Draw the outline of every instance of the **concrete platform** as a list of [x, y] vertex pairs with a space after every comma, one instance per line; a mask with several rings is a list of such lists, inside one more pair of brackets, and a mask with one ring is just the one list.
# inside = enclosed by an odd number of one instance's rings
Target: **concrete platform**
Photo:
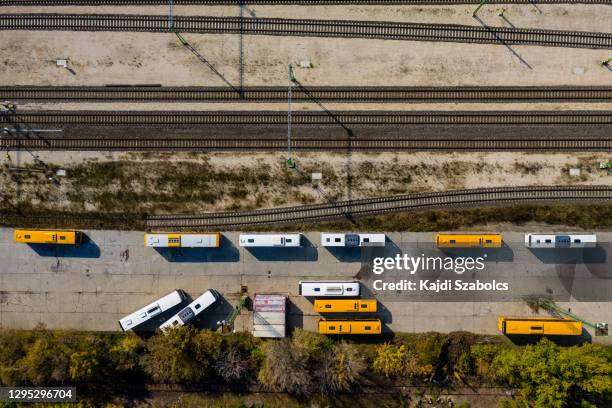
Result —
[[[241, 287], [246, 286], [251, 297], [256, 293], [284, 293], [290, 297], [288, 326], [314, 330], [320, 316], [313, 311], [312, 300], [298, 296], [298, 281], [303, 280], [331, 280], [359, 278], [362, 282], [362, 297], [375, 296], [379, 301], [379, 315], [385, 323], [385, 330], [413, 332], [464, 330], [484, 334], [497, 334], [496, 319], [499, 314], [522, 315], [534, 314], [522, 299], [531, 295], [550, 295], [561, 305], [591, 322], [612, 322], [612, 270], [610, 260], [612, 233], [598, 233], [598, 248], [564, 253], [535, 252], [524, 247], [522, 232], [504, 232], [504, 245], [500, 250], [472, 251], [457, 253], [441, 252], [432, 245], [434, 233], [390, 233], [385, 248], [365, 248], [355, 251], [342, 249], [334, 251], [321, 247], [319, 233], [305, 233], [306, 245], [296, 249], [289, 248], [246, 250], [238, 246], [238, 233], [226, 233], [220, 249], [186, 249], [174, 250], [145, 248], [142, 243], [143, 232], [85, 231], [90, 241], [78, 248], [17, 244], [12, 242], [12, 229], [0, 229], [0, 325], [4, 328], [32, 328], [41, 323], [50, 328], [93, 330], [117, 330], [119, 318], [180, 287], [195, 298], [211, 287], [223, 294], [222, 304], [198, 323], [202, 327], [217, 327], [217, 321], [226, 318], [239, 297]], [[455, 258], [469, 256], [483, 256], [485, 251], [484, 270], [461, 273], [423, 268], [413, 275], [404, 270], [387, 270], [381, 274], [372, 273], [373, 258], [402, 256]], [[395, 282], [403, 279], [417, 281], [421, 279], [435, 280], [492, 281], [505, 282], [510, 286], [508, 291], [387, 291], [374, 289], [373, 281]], [[251, 314], [244, 310], [235, 325], [238, 330], [251, 328]], [[610, 339], [592, 337], [594, 341], [606, 342]]]

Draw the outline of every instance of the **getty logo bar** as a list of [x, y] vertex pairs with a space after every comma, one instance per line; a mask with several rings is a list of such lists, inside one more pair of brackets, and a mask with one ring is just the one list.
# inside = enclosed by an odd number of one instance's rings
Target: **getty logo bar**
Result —
[[461, 274], [472, 271], [482, 271], [485, 266], [484, 262], [486, 254], [481, 257], [456, 257], [426, 256], [422, 253], [419, 257], [410, 256], [406, 254], [398, 254], [394, 257], [378, 257], [373, 259], [372, 268], [373, 273], [379, 275], [386, 271], [393, 270], [405, 271], [412, 275], [419, 271], [452, 271], [457, 274]]

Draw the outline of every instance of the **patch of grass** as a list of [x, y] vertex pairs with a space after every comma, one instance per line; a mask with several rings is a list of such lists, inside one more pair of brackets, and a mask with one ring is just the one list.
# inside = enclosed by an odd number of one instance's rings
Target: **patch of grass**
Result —
[[528, 206], [498, 207], [468, 209], [406, 212], [337, 221], [323, 222], [318, 224], [282, 226], [275, 228], [286, 231], [310, 230], [353, 231], [365, 230], [376, 231], [410, 231], [419, 232], [453, 230], [458, 230], [495, 223], [508, 223], [520, 225], [530, 222], [545, 223], [555, 225], [562, 225], [587, 229], [605, 230], [612, 228], [612, 205], [586, 205]]
[[[274, 225], [261, 225], [240, 228], [245, 231], [345, 231], [408, 231], [421, 232], [465, 229], [495, 223], [507, 223], [518, 225], [533, 222], [574, 227], [585, 229], [607, 230], [612, 229], [612, 205], [586, 205], [579, 205], [494, 207], [473, 209], [405, 212], [345, 220], [302, 224]], [[124, 213], [74, 212], [63, 212], [50, 209], [41, 209], [23, 205], [20, 213], [0, 202], [0, 225], [8, 227], [28, 226], [42, 228], [46, 227], [63, 228], [138, 230], [144, 229], [143, 219], [147, 212]], [[239, 210], [229, 205], [227, 210]], [[173, 208], [169, 205], [165, 209], [170, 212]], [[285, 204], [279, 201], [278, 205]]]

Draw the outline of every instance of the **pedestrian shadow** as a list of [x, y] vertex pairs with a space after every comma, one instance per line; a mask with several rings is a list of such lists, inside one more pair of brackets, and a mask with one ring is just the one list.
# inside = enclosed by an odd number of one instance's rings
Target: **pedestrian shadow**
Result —
[[83, 242], [79, 245], [47, 244], [28, 244], [28, 246], [34, 250], [39, 256], [45, 257], [68, 258], [99, 258], [101, 254], [99, 246], [87, 235], [83, 234]]
[[232, 242], [223, 235], [221, 235], [220, 246], [217, 248], [155, 248], [156, 251], [169, 262], [182, 262], [186, 263], [205, 262], [239, 262], [239, 250]]
[[292, 261], [313, 262], [318, 260], [318, 253], [316, 247], [310, 242], [306, 236], [302, 236], [301, 241], [303, 246], [299, 247], [245, 247], [245, 249], [255, 257], [258, 261]]

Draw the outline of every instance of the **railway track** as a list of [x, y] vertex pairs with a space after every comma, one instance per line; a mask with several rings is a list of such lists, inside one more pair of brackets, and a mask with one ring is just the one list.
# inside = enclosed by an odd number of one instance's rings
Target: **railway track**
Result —
[[[424, 138], [403, 138], [353, 139], [333, 137], [323, 138], [314, 138], [292, 137], [292, 147], [293, 151], [334, 151], [338, 152], [357, 151], [367, 152], [422, 151], [593, 151], [612, 152], [612, 141], [586, 137], [564, 138], [503, 138], [491, 137], [469, 138], [438, 138], [434, 137]], [[23, 150], [50, 151], [198, 151], [206, 152], [215, 151], [286, 151], [287, 147], [286, 137], [252, 139], [236, 137], [222, 137], [200, 138], [187, 137], [179, 138], [132, 138], [126, 137], [96, 138], [16, 137], [18, 138], [3, 137], [0, 143], [0, 148], [11, 151]]]
[[[297, 111], [292, 114], [292, 124], [299, 126], [347, 126], [462, 125], [612, 125], [612, 111], [430, 111]], [[84, 111], [50, 110], [48, 111], [19, 111], [15, 113], [5, 113], [0, 115], [0, 123], [13, 124], [68, 126], [74, 125], [87, 126], [159, 126], [168, 127], [221, 125], [226, 126], [266, 126], [287, 126], [287, 112], [283, 111]]]
[[[612, 49], [612, 33], [564, 31], [537, 29], [459, 25], [336, 20], [257, 18], [195, 16], [173, 16], [174, 26], [179, 32], [190, 33], [246, 34], [255, 35], [297, 36], [386, 39], [391, 40], [432, 41], [516, 45], [526, 45], [602, 49]], [[0, 30], [43, 30], [168, 32], [168, 17], [164, 15], [75, 14], [0, 14]]]
[[[474, 0], [239, 0], [195, 0], [172, 0], [177, 5], [236, 5], [240, 3], [247, 5], [441, 5], [474, 4]], [[74, 5], [92, 6], [113, 5], [168, 5], [168, 0], [0, 0], [0, 6], [51, 6]], [[610, 0], [538, 0], [536, 4], [611, 4]], [[489, 4], [533, 4], [533, 0], [489, 0]]]
[[457, 208], [464, 207], [519, 204], [526, 203], [605, 201], [612, 201], [612, 186], [576, 186], [554, 187], [517, 187], [476, 189], [414, 194], [311, 205], [242, 212], [231, 212], [194, 215], [153, 215], [145, 217], [145, 228], [154, 230], [167, 228], [178, 229], [223, 229], [246, 226], [289, 223], [295, 224], [346, 218], [384, 214], [402, 211]]
[[[291, 118], [295, 131], [291, 149], [306, 151], [549, 151], [612, 151], [612, 138], [606, 127], [612, 128], [612, 112], [523, 112], [519, 111], [503, 112], [375, 112], [361, 111], [357, 112], [295, 112]], [[0, 115], [0, 124], [8, 130], [0, 140], [0, 148], [11, 150], [28, 149], [32, 150], [147, 151], [280, 151], [287, 149], [286, 133], [287, 119], [286, 112], [158, 112], [152, 111], [138, 112], [52, 111], [32, 112]], [[545, 130], [559, 125], [575, 127], [576, 131], [562, 136], [556, 131], [535, 131], [534, 127]], [[478, 135], [458, 136], [460, 128], [471, 130], [480, 127], [487, 129]], [[518, 126], [515, 132], [502, 134], [500, 130], [510, 126]], [[65, 130], [57, 133], [38, 132], [32, 129]], [[424, 127], [431, 127], [431, 132], [417, 133]], [[458, 131], [443, 132], [449, 126]], [[586, 131], [592, 128], [597, 129], [593, 134]], [[521, 134], [521, 127], [529, 130]]]
[[311, 223], [322, 221], [395, 213], [395, 212], [476, 207], [567, 203], [612, 202], [612, 186], [537, 186], [535, 187], [515, 187], [489, 188], [412, 194], [319, 204], [242, 212], [228, 212], [173, 215], [112, 214], [93, 214], [63, 213], [51, 215], [31, 214], [0, 213], [0, 225], [9, 226], [25, 225], [40, 226], [62, 225], [68, 228], [93, 228], [97, 226], [104, 227], [157, 230], [227, 230], [249, 226], [253, 227], [267, 225]]
[[[292, 91], [292, 101], [331, 102], [492, 102], [575, 101], [593, 102], [612, 101], [612, 86], [604, 87], [433, 87], [308, 87], [296, 86]], [[0, 86], [0, 100], [23, 102], [74, 102], [115, 102], [119, 101], [142, 102], [225, 102], [238, 101], [261, 102], [287, 102], [288, 96], [287, 87], [246, 87], [240, 90], [223, 87], [174, 87], [117, 85], [115, 86], [85, 86], [63, 87], [41, 86]]]

